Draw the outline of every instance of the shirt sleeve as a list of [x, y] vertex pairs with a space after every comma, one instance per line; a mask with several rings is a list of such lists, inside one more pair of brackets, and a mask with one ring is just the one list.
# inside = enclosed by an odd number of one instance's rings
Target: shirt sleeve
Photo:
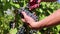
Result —
[[60, 3], [60, 0], [57, 0], [58, 3]]

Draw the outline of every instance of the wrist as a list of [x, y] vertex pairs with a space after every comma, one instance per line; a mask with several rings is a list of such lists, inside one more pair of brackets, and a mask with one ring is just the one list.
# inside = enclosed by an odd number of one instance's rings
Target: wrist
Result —
[[47, 17], [46, 18], [40, 21], [39, 22], [40, 26], [39, 24], [40, 28], [42, 28], [47, 27], [47, 23], [48, 24], [50, 19]]
[[39, 24], [39, 28], [43, 28], [47, 25], [44, 23], [47, 23], [43, 20], [42, 20], [38, 22]]

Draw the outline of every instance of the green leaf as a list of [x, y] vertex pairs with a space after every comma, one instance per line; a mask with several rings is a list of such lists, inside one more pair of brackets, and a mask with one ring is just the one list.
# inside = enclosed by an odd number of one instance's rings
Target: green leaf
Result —
[[60, 31], [60, 25], [57, 26], [58, 31]]
[[15, 28], [16, 29], [11, 29], [9, 32], [9, 34], [16, 34], [17, 33], [17, 29]]

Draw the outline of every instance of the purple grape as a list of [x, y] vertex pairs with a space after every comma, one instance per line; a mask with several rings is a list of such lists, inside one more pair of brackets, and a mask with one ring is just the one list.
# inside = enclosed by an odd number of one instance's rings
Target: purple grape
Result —
[[20, 27], [18, 32], [16, 33], [19, 34], [24, 34], [25, 30], [25, 27], [21, 26], [23, 27]]
[[34, 15], [34, 14], [27, 10], [23, 8], [19, 9], [18, 10], [18, 15], [19, 13], [21, 17], [24, 18], [24, 17], [21, 12], [24, 11], [28, 16], [32, 17], [35, 21], [39, 21], [37, 20], [38, 18], [38, 17]]

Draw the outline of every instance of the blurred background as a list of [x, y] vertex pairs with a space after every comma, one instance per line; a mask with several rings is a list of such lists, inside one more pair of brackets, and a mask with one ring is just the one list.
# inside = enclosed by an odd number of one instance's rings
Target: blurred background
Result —
[[[18, 32], [18, 28], [21, 27], [23, 25], [23, 22], [21, 20], [20, 16], [16, 13], [17, 11], [15, 9], [21, 8], [20, 7], [25, 7], [27, 3], [30, 2], [28, 0], [0, 0], [0, 34], [16, 34]], [[60, 0], [56, 1], [56, 2], [42, 2], [40, 3], [40, 7], [34, 10], [33, 10], [33, 12], [36, 12], [36, 14], [39, 18], [38, 19], [41, 20], [43, 19], [52, 13], [56, 10], [60, 8]], [[42, 30], [39, 30], [37, 31], [38, 34], [47, 34], [48, 32], [49, 34], [59, 34], [60, 33], [60, 25], [54, 26], [48, 28], [44, 28]], [[13, 23], [14, 25], [13, 26], [10, 24]], [[16, 22], [14, 23], [14, 22]], [[53, 0], [52, 0], [53, 1]], [[11, 26], [12, 26], [12, 27]]]

